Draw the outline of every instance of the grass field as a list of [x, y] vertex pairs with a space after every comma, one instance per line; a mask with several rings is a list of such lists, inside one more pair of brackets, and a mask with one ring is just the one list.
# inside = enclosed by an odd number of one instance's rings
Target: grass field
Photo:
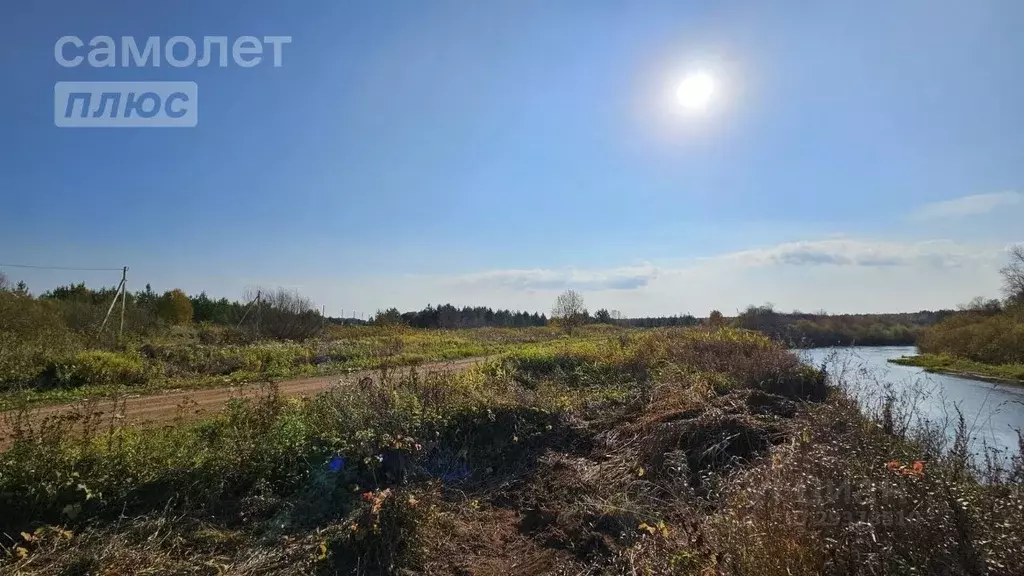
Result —
[[[298, 377], [335, 374], [353, 370], [485, 356], [540, 347], [565, 337], [555, 328], [543, 327], [514, 329], [488, 328], [460, 330], [417, 330], [401, 327], [357, 327], [330, 327], [321, 337], [300, 342], [259, 341], [255, 342], [232, 341], [232, 331], [208, 327], [177, 328], [157, 337], [126, 342], [114, 348], [89, 348], [51, 353], [37, 361], [37, 367], [27, 372], [36, 375], [18, 384], [14, 381], [0, 387], [0, 410], [75, 401], [84, 398], [108, 397], [126, 394], [144, 394], [166, 389], [198, 389], [250, 382], [264, 382]], [[591, 326], [582, 331], [577, 340], [599, 342], [613, 337], [617, 330], [604, 326]]]
[[58, 418], [25, 433], [0, 458], [0, 534], [6, 534], [0, 573], [335, 574], [875, 574], [888, 573], [1017, 574], [1024, 563], [1024, 466], [1019, 459], [975, 468], [961, 443], [945, 447], [935, 434], [889, 434], [884, 413], [865, 414], [821, 373], [759, 334], [744, 331], [688, 329], [629, 332], [571, 340], [537, 338], [524, 332], [500, 358], [464, 373], [387, 373], [310, 398], [279, 398], [271, 385], [259, 400], [234, 402], [214, 418], [153, 429], [125, 428], [115, 419], [82, 414]]

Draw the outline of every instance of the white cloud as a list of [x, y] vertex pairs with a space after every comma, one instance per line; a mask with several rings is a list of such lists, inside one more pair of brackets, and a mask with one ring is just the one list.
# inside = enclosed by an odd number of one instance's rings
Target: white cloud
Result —
[[851, 239], [829, 239], [825, 240], [786, 243], [767, 248], [746, 250], [723, 255], [714, 258], [734, 261], [753, 266], [785, 265], [794, 266], [859, 266], [866, 267], [921, 266], [947, 268], [959, 266], [970, 260], [991, 255], [991, 251], [974, 249], [945, 240], [904, 243]]
[[1024, 202], [1024, 193], [1011, 191], [971, 195], [953, 199], [926, 204], [922, 206], [910, 216], [915, 220], [928, 220], [949, 219], [988, 214], [1002, 207], [1015, 205]]
[[561, 290], [570, 289], [600, 291], [605, 290], [633, 290], [646, 286], [658, 276], [658, 269], [648, 264], [647, 265], [599, 270], [582, 270], [573, 268], [557, 269], [522, 269], [499, 270], [470, 274], [458, 277], [455, 282], [475, 286], [501, 288], [519, 290]]
[[998, 249], [981, 250], [943, 240], [907, 243], [877, 241], [858, 239], [834, 238], [822, 240], [785, 243], [770, 247], [746, 250], [716, 255], [661, 268], [650, 264], [602, 269], [552, 268], [494, 270], [448, 277], [442, 276], [420, 277], [420, 280], [441, 280], [454, 288], [489, 289], [515, 292], [558, 291], [569, 289], [593, 292], [610, 291], [634, 291], [644, 289], [662, 277], [688, 275], [705, 270], [725, 271], [775, 267], [865, 267], [876, 268], [909, 267], [943, 269], [959, 267], [967, 263], [992, 258]]

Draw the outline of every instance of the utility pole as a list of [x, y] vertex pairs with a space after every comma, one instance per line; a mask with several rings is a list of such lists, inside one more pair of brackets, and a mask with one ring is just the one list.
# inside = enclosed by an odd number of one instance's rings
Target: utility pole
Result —
[[246, 317], [247, 317], [253, 306], [255, 303], [257, 310], [255, 323], [257, 340], [259, 335], [259, 321], [260, 317], [259, 312], [259, 306], [261, 299], [261, 289], [258, 289], [256, 297], [250, 302], [245, 311], [236, 328], [240, 328]]
[[128, 268], [129, 267], [125, 266], [122, 269], [121, 292], [121, 317], [118, 338], [121, 339], [123, 332], [125, 311], [126, 293], [126, 276]]
[[122, 277], [115, 293], [114, 297], [101, 325], [99, 331], [102, 332], [119, 297], [122, 299], [122, 307], [120, 328], [118, 337], [120, 338], [123, 331], [124, 315], [124, 308], [126, 277], [127, 268], [126, 266], [122, 268]]

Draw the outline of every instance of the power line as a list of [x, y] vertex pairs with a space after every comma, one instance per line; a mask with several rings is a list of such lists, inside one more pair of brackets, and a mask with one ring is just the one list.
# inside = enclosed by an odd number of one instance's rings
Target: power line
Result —
[[82, 268], [70, 267], [48, 266], [29, 265], [21, 264], [8, 264], [0, 263], [0, 268], [8, 267], [13, 268], [38, 269], [49, 270], [80, 271], [121, 271], [121, 268]]

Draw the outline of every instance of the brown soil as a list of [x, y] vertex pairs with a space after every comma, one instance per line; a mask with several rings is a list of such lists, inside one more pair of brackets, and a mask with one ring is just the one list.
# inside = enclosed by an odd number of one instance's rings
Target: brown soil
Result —
[[[215, 413], [231, 399], [257, 397], [267, 383], [253, 383], [209, 389], [169, 390], [146, 395], [81, 401], [68, 404], [48, 406], [32, 410], [26, 415], [17, 415], [13, 412], [0, 413], [0, 450], [9, 446], [16, 418], [27, 418], [27, 425], [41, 424], [46, 419], [84, 411], [92, 416], [114, 415], [122, 424], [139, 425], [150, 425], [182, 418], [197, 419]], [[282, 396], [312, 396], [335, 385], [353, 384], [366, 377], [374, 378], [381, 374], [380, 370], [360, 370], [341, 375], [311, 377], [277, 382], [278, 393]], [[474, 357], [459, 360], [422, 364], [414, 368], [422, 372], [461, 371], [487, 360], [489, 357]], [[414, 367], [404, 366], [393, 369], [404, 373]]]

